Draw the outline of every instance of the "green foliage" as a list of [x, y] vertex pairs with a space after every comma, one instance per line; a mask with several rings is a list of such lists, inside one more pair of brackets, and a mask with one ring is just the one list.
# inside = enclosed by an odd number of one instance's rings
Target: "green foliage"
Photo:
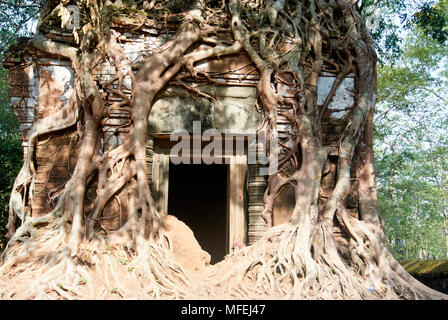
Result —
[[402, 54], [401, 44], [402, 40], [399, 33], [401, 26], [397, 24], [398, 12], [404, 12], [407, 6], [406, 6], [405, 2], [399, 0], [385, 1], [365, 0], [367, 1], [362, 1], [362, 6], [361, 10], [363, 15], [366, 20], [371, 35], [375, 43], [375, 47], [377, 51], [380, 64], [383, 64], [394, 61], [400, 58]]
[[23, 161], [23, 150], [21, 145], [21, 141], [18, 121], [14, 115], [10, 106], [10, 102], [8, 97], [7, 76], [6, 70], [0, 68], [0, 154], [0, 251], [4, 248], [6, 241], [5, 237], [7, 220], [9, 211], [9, 199], [11, 190], [16, 176], [21, 168]]
[[426, 35], [431, 37], [437, 41], [441, 44], [445, 43], [448, 38], [448, 0], [443, 0], [435, 4], [431, 1], [430, 3], [426, 3], [421, 6], [420, 11], [416, 12], [412, 17], [411, 22], [417, 25]]
[[448, 112], [448, 97], [446, 90], [448, 83], [448, 47], [438, 37], [422, 28], [423, 24], [414, 21], [413, 27], [403, 34], [401, 46], [402, 55], [391, 64], [380, 65], [378, 72], [378, 101], [375, 122], [375, 141], [376, 163], [380, 212], [383, 218], [392, 253], [400, 260], [418, 259], [447, 258], [447, 249], [445, 241], [448, 209]]
[[[8, 95], [9, 87], [7, 70], [0, 68], [0, 251], [4, 248], [6, 241], [5, 237], [6, 231], [6, 227], [9, 211], [9, 201], [10, 193], [15, 179], [23, 163], [23, 153], [19, 128], [19, 124], [11, 108], [10, 101]], [[43, 5], [47, 1], [43, 0], [2, 0], [0, 3], [0, 66], [3, 62], [6, 50], [19, 39], [20, 36], [29, 35], [32, 31], [33, 19], [35, 20]]]
[[14, 43], [19, 36], [22, 36], [30, 33], [33, 19], [36, 20], [39, 12], [46, 1], [44, 0], [0, 0], [0, 61], [2, 61], [6, 50], [10, 45]]
[[418, 0], [414, 1], [396, 0], [381, 1], [375, 0], [365, 0], [361, 2], [362, 15], [366, 18], [371, 36], [375, 42], [380, 64], [392, 64], [401, 59], [403, 54], [406, 50], [402, 47], [404, 35], [408, 32], [414, 32], [417, 30], [440, 44], [444, 44], [448, 37], [448, 0], [441, 0], [437, 1], [429, 0]]
[[[433, 155], [430, 151], [417, 150], [413, 151], [404, 151], [382, 156], [377, 162], [378, 178], [380, 186], [379, 195], [380, 211], [385, 221], [385, 230], [390, 242], [392, 252], [398, 260], [406, 261], [412, 259], [430, 259], [435, 258], [442, 259], [446, 258], [445, 236], [443, 226], [443, 220], [448, 208], [446, 201], [448, 193], [448, 188], [440, 183], [440, 169], [434, 162], [442, 162], [446, 156], [442, 154]], [[442, 173], [447, 174], [448, 167], [444, 167]], [[438, 147], [437, 154], [443, 148]]]

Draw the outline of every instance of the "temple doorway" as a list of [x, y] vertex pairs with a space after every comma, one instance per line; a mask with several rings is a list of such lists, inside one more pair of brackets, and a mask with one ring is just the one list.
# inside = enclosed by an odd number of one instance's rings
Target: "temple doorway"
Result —
[[184, 222], [193, 232], [201, 247], [211, 255], [211, 265], [221, 261], [228, 252], [227, 240], [228, 236], [227, 207], [227, 190], [228, 165], [214, 165], [178, 164], [169, 163], [169, 172], [168, 212]]

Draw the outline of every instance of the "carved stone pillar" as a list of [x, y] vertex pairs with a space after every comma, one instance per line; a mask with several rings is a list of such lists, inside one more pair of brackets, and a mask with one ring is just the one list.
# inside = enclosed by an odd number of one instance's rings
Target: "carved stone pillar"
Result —
[[229, 227], [227, 243], [229, 253], [232, 249], [236, 241], [241, 242], [247, 242], [246, 230], [247, 222], [244, 207], [245, 176], [247, 164], [246, 156], [242, 155], [237, 155], [232, 157], [231, 157], [229, 166], [228, 187], [228, 219]]
[[170, 160], [169, 155], [165, 151], [161, 149], [156, 146], [154, 150], [152, 176], [152, 194], [155, 204], [157, 211], [167, 213], [168, 207], [169, 176], [169, 166]]
[[[248, 175], [248, 242], [249, 246], [254, 243], [263, 236], [267, 229], [267, 225], [261, 214], [264, 209], [263, 195], [266, 189], [266, 180], [264, 175], [260, 175], [260, 164], [257, 159], [256, 164], [249, 164], [248, 167], [249, 174]], [[264, 152], [263, 146], [255, 144], [249, 145], [249, 153], [254, 152], [252, 154]]]
[[152, 188], [153, 176], [152, 178], [153, 170], [153, 165], [154, 149], [153, 151], [154, 145], [154, 141], [153, 139], [150, 135], [147, 140], [146, 151], [146, 160], [147, 176], [147, 180], [152, 193]]

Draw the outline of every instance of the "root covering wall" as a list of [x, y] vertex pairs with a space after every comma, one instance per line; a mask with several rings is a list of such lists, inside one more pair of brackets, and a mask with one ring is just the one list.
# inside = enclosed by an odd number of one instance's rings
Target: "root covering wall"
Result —
[[[27, 270], [34, 270], [38, 276], [24, 293], [23, 297], [70, 298], [80, 295], [79, 278], [89, 294], [112, 291], [122, 297], [177, 298], [232, 297], [248, 299], [280, 298], [305, 299], [392, 299], [447, 298], [413, 278], [389, 253], [378, 215], [373, 150], [373, 116], [376, 100], [376, 56], [374, 44], [364, 22], [358, 0], [232, 0], [132, 1], [108, 0], [47, 1], [38, 23], [38, 32], [5, 62], [11, 71], [11, 93], [27, 144], [26, 157], [11, 194], [7, 236], [11, 238], [0, 267], [0, 285], [9, 275], [32, 280]], [[223, 157], [228, 166], [227, 211], [228, 255], [217, 266], [205, 266], [203, 271], [190, 273], [176, 255], [183, 250], [182, 240], [168, 231], [169, 164], [176, 156], [169, 153], [170, 134], [177, 130], [195, 131], [194, 120], [204, 129], [230, 130], [242, 142], [248, 133], [263, 135], [264, 139]], [[190, 241], [200, 264], [190, 266], [191, 271], [207, 264], [209, 256]], [[67, 32], [72, 10], [79, 11], [79, 27]], [[174, 219], [170, 219], [186, 237], [191, 238], [191, 232]], [[114, 277], [116, 270], [126, 265], [128, 269], [125, 277]], [[251, 164], [249, 150], [264, 156]], [[186, 158], [200, 161], [197, 150]], [[6, 294], [11, 297], [18, 293], [12, 289]]]

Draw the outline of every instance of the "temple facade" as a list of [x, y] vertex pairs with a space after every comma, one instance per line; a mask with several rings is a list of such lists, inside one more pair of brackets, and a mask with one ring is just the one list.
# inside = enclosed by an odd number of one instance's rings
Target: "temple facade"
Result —
[[[188, 81], [188, 88], [173, 81], [157, 96], [150, 112], [147, 151], [147, 173], [153, 197], [159, 211], [176, 216], [191, 228], [202, 247], [218, 259], [231, 251], [235, 243], [251, 244], [261, 237], [268, 227], [261, 216], [269, 165], [266, 161], [266, 146], [261, 139], [257, 139], [257, 129], [262, 126], [264, 115], [257, 102], [258, 71], [245, 54], [201, 61], [197, 66], [205, 76]], [[61, 109], [68, 100], [74, 89], [74, 74], [69, 61], [61, 57], [48, 55], [22, 43], [20, 54], [12, 49], [3, 66], [9, 69], [11, 105], [20, 122], [24, 149], [26, 154], [28, 132], [35, 122]], [[79, 140], [77, 128], [73, 127], [50, 135], [41, 136], [38, 141], [33, 165], [36, 173], [31, 189], [27, 193], [26, 215], [39, 216], [50, 212], [75, 166]], [[164, 43], [170, 25], [151, 28], [144, 27], [136, 31], [125, 30], [118, 23], [113, 27], [119, 34], [119, 41], [129, 60], [136, 66]], [[105, 124], [101, 148], [103, 152], [120, 144], [129, 127], [130, 113], [124, 108], [109, 108], [123, 97], [103, 90], [107, 113], [103, 120]], [[349, 76], [342, 83], [329, 106], [327, 117], [333, 122], [327, 126], [336, 131], [343, 128], [343, 119], [354, 102], [351, 92], [355, 85], [355, 77]], [[106, 232], [113, 232], [125, 222], [128, 205], [127, 192], [122, 191], [108, 203], [101, 218], [101, 228]], [[288, 221], [296, 200], [291, 189], [285, 188], [275, 202], [273, 224], [277, 225]], [[335, 80], [335, 74], [324, 72], [318, 82], [318, 102], [322, 105]], [[291, 127], [281, 112], [290, 107], [286, 105], [278, 108], [278, 139], [287, 145]], [[58, 42], [74, 43], [73, 34], [66, 30], [54, 28], [43, 36]], [[116, 72], [114, 67], [105, 62], [95, 76], [99, 84], [106, 83]], [[87, 195], [86, 212], [92, 209], [98, 182], [92, 181]], [[286, 81], [280, 81], [276, 89], [278, 94], [286, 98], [295, 98]], [[130, 79], [125, 79], [125, 95], [132, 91]], [[337, 141], [331, 141], [331, 132], [328, 133], [328, 143], [337, 146]]]

